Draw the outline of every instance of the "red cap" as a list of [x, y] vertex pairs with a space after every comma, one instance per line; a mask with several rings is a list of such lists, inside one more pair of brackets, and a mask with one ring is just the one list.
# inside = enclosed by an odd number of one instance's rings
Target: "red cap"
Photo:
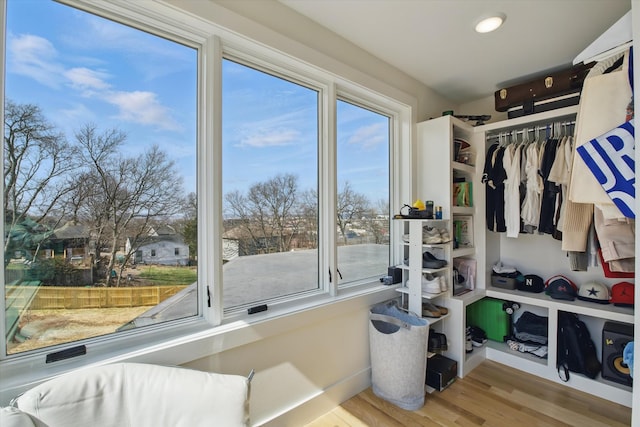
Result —
[[611, 289], [611, 295], [610, 302], [616, 305], [629, 306], [634, 306], [634, 284], [629, 282], [619, 282], [621, 283], [614, 284]]

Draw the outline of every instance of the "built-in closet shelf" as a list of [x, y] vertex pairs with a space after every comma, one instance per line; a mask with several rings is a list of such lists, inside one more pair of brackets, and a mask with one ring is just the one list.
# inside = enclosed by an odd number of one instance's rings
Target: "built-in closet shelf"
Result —
[[533, 115], [524, 116], [503, 121], [485, 124], [474, 129], [477, 131], [481, 131], [487, 134], [496, 133], [492, 131], [503, 131], [513, 129], [520, 129], [524, 127], [531, 127], [540, 124], [544, 124], [552, 122], [556, 122], [567, 118], [574, 117], [578, 111], [578, 105], [561, 108], [545, 112], [537, 113]]
[[476, 251], [474, 247], [464, 247], [462, 248], [454, 249], [452, 255], [453, 258], [468, 256], [474, 255]]
[[470, 290], [462, 294], [456, 295], [452, 298], [459, 301], [462, 303], [463, 308], [470, 304], [471, 304], [485, 297], [486, 295], [485, 289], [473, 289], [475, 290]]
[[[563, 383], [556, 371], [558, 311], [574, 312], [584, 318], [594, 340], [600, 340], [602, 324], [607, 321], [634, 324], [634, 308], [619, 307], [609, 304], [598, 304], [580, 300], [570, 301], [555, 300], [543, 293], [537, 294], [491, 287], [490, 279], [490, 266], [504, 257], [519, 265], [537, 260], [524, 259], [531, 251], [513, 250], [513, 242], [504, 246], [500, 235], [486, 231], [485, 215], [486, 205], [482, 175], [487, 149], [499, 133], [536, 128], [540, 130], [551, 124], [575, 121], [579, 106], [571, 106], [563, 108], [474, 127], [449, 117], [441, 117], [417, 124], [418, 143], [415, 154], [421, 166], [418, 170], [416, 194], [443, 206], [443, 214], [451, 219], [451, 226], [456, 219], [466, 215], [473, 226], [471, 247], [464, 246], [448, 251], [451, 261], [459, 261], [462, 257], [476, 260], [475, 289], [441, 298], [438, 302], [449, 309], [448, 321], [437, 324], [448, 337], [448, 349], [444, 355], [458, 361], [458, 375], [463, 377], [487, 359], [515, 367], [531, 374], [628, 406], [633, 402], [631, 388], [601, 378], [591, 379], [572, 372], [568, 383]], [[490, 341], [481, 347], [475, 347], [471, 353], [466, 353], [466, 307], [486, 297], [490, 297], [518, 303], [520, 307], [519, 311], [530, 310], [537, 314], [547, 316], [549, 338], [547, 359], [513, 350], [506, 343]], [[452, 182], [462, 177], [472, 183], [473, 207], [453, 206], [453, 185], [443, 185], [445, 178]], [[474, 166], [454, 161], [453, 153], [454, 141], [458, 137], [466, 139], [475, 155]], [[411, 247], [415, 254], [415, 259], [420, 259], [420, 250], [425, 250], [413, 240], [417, 244]], [[420, 300], [420, 292], [410, 295], [415, 300]], [[562, 270], [553, 269], [553, 274], [563, 274]], [[419, 231], [415, 230], [415, 236], [419, 239]], [[455, 288], [451, 282], [450, 289]]]
[[486, 290], [486, 296], [494, 298], [512, 301], [522, 304], [526, 304], [554, 310], [565, 311], [600, 318], [608, 320], [634, 324], [634, 309], [629, 307], [621, 307], [610, 304], [600, 304], [581, 300], [567, 301], [553, 299], [544, 293], [526, 293], [521, 291], [501, 289], [489, 286]]
[[452, 161], [452, 169], [456, 171], [458, 171], [470, 174], [474, 174], [475, 172], [475, 167], [476, 166], [467, 164], [454, 161], [453, 163]]
[[458, 206], [452, 206], [452, 212], [455, 216], [455, 214], [466, 215], [473, 215], [474, 213], [474, 207]]
[[[421, 268], [421, 272], [424, 273], [429, 273], [434, 274], [438, 273], [445, 272], [450, 269], [448, 265], [447, 266], [440, 268]], [[404, 270], [409, 271], [411, 270], [411, 267], [407, 265], [403, 264], [395, 267], [400, 268]]]
[[546, 367], [548, 364], [548, 359], [539, 357], [531, 353], [521, 352], [517, 350], [512, 350], [506, 342], [501, 342], [493, 341], [489, 340], [485, 345], [486, 347], [491, 349], [495, 351], [499, 351], [505, 353], [505, 357], [513, 358], [514, 362], [519, 363], [526, 361], [544, 366]]
[[[436, 294], [422, 292], [421, 295], [423, 299], [431, 300], [448, 295], [448, 291], [446, 291]], [[396, 291], [407, 295], [410, 293], [408, 288], [406, 287], [397, 287]]]

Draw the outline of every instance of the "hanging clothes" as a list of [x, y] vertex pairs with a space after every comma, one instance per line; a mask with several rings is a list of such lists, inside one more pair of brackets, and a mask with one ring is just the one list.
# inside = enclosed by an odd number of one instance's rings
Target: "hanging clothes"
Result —
[[502, 147], [498, 144], [494, 144], [490, 146], [486, 155], [482, 181], [485, 185], [485, 201], [486, 205], [485, 209], [487, 229], [491, 231], [502, 232], [506, 231], [504, 208], [504, 182], [506, 175], [503, 166], [504, 147]]
[[560, 143], [556, 152], [556, 157], [549, 174], [549, 180], [557, 184], [560, 188], [560, 197], [562, 198], [557, 211], [557, 219], [555, 225], [557, 231], [561, 233], [563, 230], [563, 225], [566, 207], [566, 202], [567, 188], [569, 181], [571, 164], [570, 166], [570, 159], [573, 141], [573, 137], [570, 135], [562, 138]]
[[526, 176], [526, 195], [521, 210], [521, 215], [524, 227], [528, 228], [529, 232], [534, 232], [539, 223], [540, 199], [543, 187], [541, 178], [538, 174], [539, 164], [539, 153], [538, 144], [535, 142], [529, 145], [526, 150], [526, 164], [525, 168]]
[[556, 139], [550, 139], [546, 142], [540, 167], [539, 172], [543, 182], [543, 188], [541, 198], [541, 204], [538, 229], [539, 233], [554, 234], [554, 221], [556, 209], [556, 201], [558, 196], [559, 188], [556, 183], [549, 180], [548, 177], [555, 159], [557, 146], [559, 141]]
[[504, 196], [505, 214], [506, 233], [507, 237], [517, 238], [520, 230], [520, 161], [522, 145], [509, 144], [505, 149], [503, 164], [506, 175]]
[[[625, 52], [622, 70], [596, 75], [589, 74], [585, 80], [581, 94], [575, 142], [576, 148], [618, 126], [625, 121], [628, 106], [632, 96], [632, 89], [629, 83], [629, 53]], [[603, 214], [608, 217], [612, 217], [610, 212], [617, 212], [616, 216], [622, 217], [622, 215], [605, 192], [580, 156], [574, 155], [569, 190], [569, 198], [574, 202], [599, 204], [603, 209]]]

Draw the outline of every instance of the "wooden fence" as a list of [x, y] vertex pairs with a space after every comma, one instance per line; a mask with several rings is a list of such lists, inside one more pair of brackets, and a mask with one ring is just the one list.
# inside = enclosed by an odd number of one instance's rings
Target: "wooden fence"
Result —
[[[31, 296], [31, 302], [24, 301], [24, 306], [31, 310], [50, 309], [74, 309], [97, 308], [154, 306], [174, 295], [186, 287], [186, 285], [180, 286], [158, 286], [115, 288], [49, 287], [38, 286], [35, 296]], [[13, 291], [17, 287], [7, 286], [7, 294]], [[12, 298], [20, 298], [20, 295], [16, 295]], [[19, 306], [21, 301], [15, 301]]]

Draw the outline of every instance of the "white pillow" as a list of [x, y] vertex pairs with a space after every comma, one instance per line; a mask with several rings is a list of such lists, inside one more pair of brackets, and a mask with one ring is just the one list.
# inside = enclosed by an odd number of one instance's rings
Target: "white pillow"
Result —
[[28, 414], [15, 407], [0, 407], [0, 426], [5, 427], [40, 427], [38, 426], [46, 427], [45, 425], [40, 423], [36, 424]]
[[52, 379], [29, 390], [17, 399], [16, 403], [19, 408], [52, 426], [77, 427], [93, 426], [108, 427], [134, 426], [139, 427], [179, 426], [190, 427], [208, 426], [231, 427], [248, 425], [249, 382], [247, 377], [204, 372], [184, 368], [132, 363], [121, 363], [93, 368], [87, 368]]

